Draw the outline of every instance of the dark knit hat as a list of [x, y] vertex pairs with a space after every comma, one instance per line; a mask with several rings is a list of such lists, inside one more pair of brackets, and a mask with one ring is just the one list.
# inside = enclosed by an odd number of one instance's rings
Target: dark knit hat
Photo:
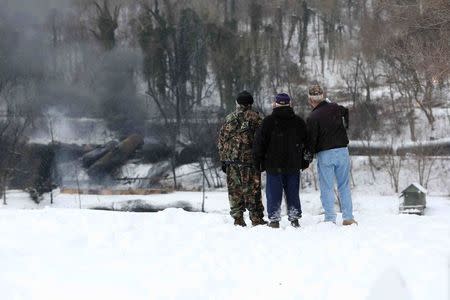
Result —
[[309, 94], [310, 96], [314, 96], [323, 95], [323, 91], [321, 87], [319, 86], [321, 85], [316, 84], [314, 85], [312, 85], [309, 89]]
[[254, 100], [251, 94], [248, 92], [244, 90], [237, 95], [237, 99], [236, 100], [238, 104], [243, 105], [249, 105], [253, 104]]
[[288, 94], [284, 93], [279, 93], [281, 94], [277, 94], [275, 98], [275, 102], [278, 104], [285, 105], [289, 104], [291, 99], [290, 98]]

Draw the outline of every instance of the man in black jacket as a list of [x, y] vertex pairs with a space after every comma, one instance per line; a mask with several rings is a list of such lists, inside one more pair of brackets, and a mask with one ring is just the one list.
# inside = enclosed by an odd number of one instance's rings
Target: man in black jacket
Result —
[[308, 136], [308, 143], [311, 153], [316, 154], [322, 205], [324, 209], [326, 222], [336, 222], [336, 213], [334, 207], [334, 182], [336, 177], [342, 211], [343, 225], [350, 225], [356, 223], [353, 216], [353, 212], [351, 194], [349, 182], [350, 162], [349, 154], [347, 146], [349, 142], [346, 130], [348, 127], [348, 110], [344, 107], [330, 101], [324, 97], [322, 88], [318, 85], [314, 85], [309, 90], [309, 103], [313, 109], [307, 120]]
[[303, 119], [295, 114], [290, 105], [291, 100], [288, 95], [283, 93], [277, 95], [273, 104], [273, 112], [263, 120], [261, 128], [257, 132], [253, 148], [254, 154], [254, 158], [257, 168], [267, 173], [266, 193], [268, 214], [270, 221], [269, 226], [275, 228], [279, 228], [279, 222], [281, 219], [281, 204], [283, 189], [286, 195], [288, 212], [288, 218], [292, 226], [296, 227], [300, 226], [298, 220], [302, 214], [299, 193], [300, 170], [308, 167], [309, 163], [304, 161], [303, 154], [307, 137], [306, 125]]

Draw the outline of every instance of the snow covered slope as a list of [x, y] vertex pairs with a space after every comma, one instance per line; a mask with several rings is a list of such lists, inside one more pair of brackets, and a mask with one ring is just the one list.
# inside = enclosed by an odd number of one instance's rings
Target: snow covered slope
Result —
[[[259, 299], [382, 299], [425, 299], [448, 300], [450, 244], [450, 199], [434, 197], [429, 198], [426, 216], [397, 215], [397, 197], [355, 195], [356, 216], [360, 225], [348, 227], [318, 222], [323, 218], [318, 214], [318, 194], [303, 194], [304, 213], [299, 230], [290, 227], [284, 218], [280, 230], [263, 227], [236, 228], [227, 212], [226, 192], [208, 193], [209, 205], [205, 206], [210, 213], [194, 213], [175, 208], [156, 213], [129, 213], [53, 208], [33, 210], [0, 209], [0, 299]], [[151, 201], [189, 200], [196, 204], [202, 193], [175, 193], [170, 195], [148, 196]], [[76, 200], [57, 198], [55, 206], [63, 207]]]

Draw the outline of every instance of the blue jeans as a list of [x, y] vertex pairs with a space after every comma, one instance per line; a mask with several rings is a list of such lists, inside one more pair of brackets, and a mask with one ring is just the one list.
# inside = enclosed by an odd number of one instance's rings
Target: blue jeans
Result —
[[299, 195], [300, 173], [296, 172], [297, 173], [285, 174], [271, 174], [267, 173], [266, 190], [267, 206], [268, 216], [270, 221], [281, 221], [281, 208], [282, 194], [284, 189], [287, 201], [288, 219], [291, 221], [301, 218], [302, 213]]
[[350, 169], [350, 159], [348, 149], [347, 147], [343, 148], [339, 148], [322, 151], [317, 154], [317, 164], [319, 177], [321, 196], [320, 196], [323, 208], [325, 212], [325, 221], [336, 222], [336, 213], [334, 207], [334, 182], [336, 177], [338, 190], [339, 194], [343, 220], [348, 220], [353, 219], [353, 211], [350, 187], [349, 183]]

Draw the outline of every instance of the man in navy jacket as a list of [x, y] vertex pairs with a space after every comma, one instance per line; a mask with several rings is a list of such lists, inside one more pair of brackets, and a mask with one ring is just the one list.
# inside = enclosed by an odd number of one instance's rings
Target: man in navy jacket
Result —
[[273, 112], [263, 120], [262, 125], [256, 136], [253, 149], [256, 166], [262, 171], [266, 171], [267, 177], [266, 192], [268, 216], [270, 220], [269, 227], [278, 228], [281, 217], [281, 204], [283, 189], [286, 195], [288, 214], [288, 218], [292, 226], [296, 227], [300, 227], [298, 219], [301, 218], [302, 213], [299, 195], [300, 170], [307, 168], [309, 163], [304, 160], [303, 153], [307, 139], [306, 125], [303, 119], [295, 114], [291, 106], [291, 98], [286, 94], [282, 93], [277, 95], [273, 104]]

